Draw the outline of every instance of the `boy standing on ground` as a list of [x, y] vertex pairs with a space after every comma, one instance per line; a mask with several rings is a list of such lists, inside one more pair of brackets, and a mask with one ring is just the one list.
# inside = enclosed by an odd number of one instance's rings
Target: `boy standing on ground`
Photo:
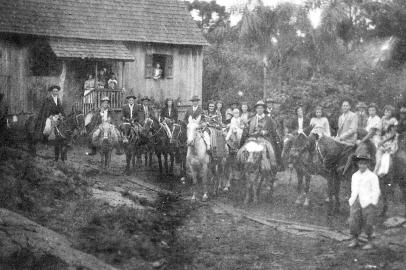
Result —
[[380, 192], [379, 181], [377, 176], [373, 172], [369, 170], [368, 166], [371, 160], [369, 154], [360, 154], [355, 157], [359, 170], [353, 174], [351, 184], [351, 196], [349, 200], [350, 208], [350, 216], [349, 220], [350, 230], [353, 239], [349, 245], [350, 249], [358, 246], [358, 238], [363, 227], [368, 239], [368, 242], [362, 249], [366, 250], [374, 248], [372, 241], [373, 228], [376, 212], [376, 207], [378, 203]]

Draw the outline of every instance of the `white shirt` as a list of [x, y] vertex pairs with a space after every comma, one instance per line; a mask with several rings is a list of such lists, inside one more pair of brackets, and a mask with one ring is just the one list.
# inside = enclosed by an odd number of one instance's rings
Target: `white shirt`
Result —
[[363, 174], [359, 171], [353, 174], [351, 184], [351, 196], [349, 200], [349, 204], [352, 205], [358, 197], [361, 207], [364, 208], [371, 204], [376, 206], [378, 203], [380, 192], [379, 180], [377, 176], [372, 172], [368, 168]]
[[192, 109], [194, 113], [197, 109], [199, 107], [197, 106], [193, 106]]
[[144, 112], [147, 117], [148, 115], [148, 106], [144, 106]]
[[370, 132], [371, 129], [374, 128], [378, 130], [378, 132], [381, 128], [381, 120], [379, 116], [375, 115], [374, 117], [368, 117], [366, 129], [366, 131]]
[[133, 110], [134, 104], [130, 105], [132, 104], [129, 104], [130, 112], [130, 117], [134, 116], [133, 115]]
[[298, 119], [298, 133], [303, 133], [303, 117], [299, 118]]
[[103, 112], [103, 110], [100, 112], [103, 122], [107, 121], [108, 115], [108, 110], [104, 110]]
[[58, 97], [56, 96], [52, 96], [54, 101], [56, 105], [58, 105], [57, 101]]

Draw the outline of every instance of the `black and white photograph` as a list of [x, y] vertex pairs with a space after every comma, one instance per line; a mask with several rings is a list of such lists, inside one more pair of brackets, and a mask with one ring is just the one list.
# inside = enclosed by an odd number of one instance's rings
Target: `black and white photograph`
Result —
[[406, 0], [0, 0], [0, 270], [331, 270], [406, 270]]

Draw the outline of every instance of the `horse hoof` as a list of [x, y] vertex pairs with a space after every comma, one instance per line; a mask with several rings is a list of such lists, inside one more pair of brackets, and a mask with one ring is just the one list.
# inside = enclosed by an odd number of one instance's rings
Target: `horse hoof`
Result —
[[306, 198], [303, 204], [304, 207], [309, 207], [310, 203], [310, 202], [308, 198]]
[[204, 193], [203, 198], [202, 196], [202, 201], [205, 202], [208, 200], [208, 196], [207, 193]]

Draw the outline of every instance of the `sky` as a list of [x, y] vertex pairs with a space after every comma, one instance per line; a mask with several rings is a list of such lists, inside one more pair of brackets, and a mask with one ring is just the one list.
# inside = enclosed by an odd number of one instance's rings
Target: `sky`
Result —
[[[216, 0], [216, 2], [220, 5], [226, 6], [227, 8], [234, 7], [241, 8], [241, 9], [245, 7], [245, 6], [248, 2], [248, 0]], [[305, 0], [262, 0], [264, 4], [270, 6], [274, 6], [281, 3], [285, 3], [287, 2], [297, 4], [304, 4]], [[241, 13], [233, 13], [235, 14], [231, 14], [230, 19], [231, 25], [235, 25], [236, 24], [240, 21], [242, 17]], [[251, 2], [255, 5], [256, 0], [252, 0]], [[203, 0], [209, 2], [212, 0]], [[188, 1], [192, 1], [194, 0], [190, 0]]]

